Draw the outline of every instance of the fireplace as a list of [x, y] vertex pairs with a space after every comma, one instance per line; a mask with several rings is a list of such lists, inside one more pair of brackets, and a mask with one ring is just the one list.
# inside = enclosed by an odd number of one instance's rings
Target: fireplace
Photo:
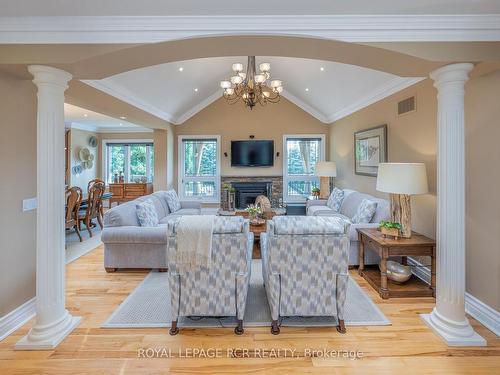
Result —
[[256, 198], [260, 195], [264, 195], [268, 197], [272, 196], [272, 182], [258, 182], [232, 182], [232, 186], [235, 190], [235, 207], [241, 209], [246, 208], [250, 204], [254, 204]]

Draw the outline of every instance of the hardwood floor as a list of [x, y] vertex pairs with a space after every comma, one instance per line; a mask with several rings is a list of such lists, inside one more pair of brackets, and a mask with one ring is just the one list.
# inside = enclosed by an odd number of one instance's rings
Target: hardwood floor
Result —
[[[269, 328], [246, 328], [243, 336], [235, 336], [232, 329], [183, 329], [178, 336], [169, 336], [167, 330], [162, 328], [138, 329], [100, 329], [100, 325], [143, 279], [148, 271], [106, 273], [103, 268], [103, 249], [100, 247], [67, 266], [67, 305], [72, 314], [83, 317], [81, 325], [53, 351], [13, 351], [14, 344], [29, 330], [32, 321], [0, 343], [0, 374], [162, 374], [166, 373], [203, 374], [217, 373], [288, 374], [320, 373], [327, 374], [500, 374], [500, 339], [472, 319], [473, 326], [488, 342], [488, 348], [447, 348], [424, 324], [417, 314], [430, 312], [433, 305], [433, 298], [392, 299], [382, 300], [372, 288], [351, 269], [351, 274], [392, 322], [392, 326], [368, 327], [348, 327], [346, 336], [338, 334], [334, 328], [295, 328], [283, 327], [279, 336], [270, 335]], [[347, 350], [364, 352], [361, 359], [329, 358], [303, 356], [306, 349]], [[177, 356], [178, 348], [221, 349], [224, 358], [186, 358]], [[174, 358], [138, 358], [138, 350], [146, 348], [171, 348]], [[259, 349], [282, 349], [281, 358], [259, 358]], [[240, 349], [235, 353], [241, 358], [226, 358], [226, 349]], [[283, 349], [295, 349], [296, 358], [284, 357]], [[251, 358], [245, 358], [246, 350]]]

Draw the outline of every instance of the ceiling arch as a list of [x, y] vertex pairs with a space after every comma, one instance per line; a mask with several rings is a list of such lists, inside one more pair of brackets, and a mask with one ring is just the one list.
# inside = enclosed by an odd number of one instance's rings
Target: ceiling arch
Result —
[[211, 57], [222, 57], [247, 55], [304, 58], [336, 62], [353, 65], [380, 71], [404, 77], [427, 76], [429, 72], [447, 63], [431, 61], [408, 55], [403, 53], [382, 48], [359, 44], [323, 39], [293, 36], [259, 35], [240, 35], [236, 36], [221, 36], [185, 39], [152, 44], [140, 45], [91, 57], [77, 62], [69, 66], [62, 67], [70, 70], [77, 79], [101, 79], [114, 75], [141, 68], [172, 62]]

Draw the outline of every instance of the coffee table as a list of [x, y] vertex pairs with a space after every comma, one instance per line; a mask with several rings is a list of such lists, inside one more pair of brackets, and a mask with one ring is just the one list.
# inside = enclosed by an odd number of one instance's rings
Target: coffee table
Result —
[[[254, 235], [254, 240], [253, 259], [261, 259], [260, 246], [260, 239], [261, 233], [266, 233], [267, 221], [268, 220], [272, 219], [275, 215], [274, 211], [269, 213], [266, 213], [265, 222], [262, 224], [255, 225], [250, 223], [250, 230]], [[245, 211], [236, 211], [235, 215], [244, 217], [248, 219], [249, 214]]]

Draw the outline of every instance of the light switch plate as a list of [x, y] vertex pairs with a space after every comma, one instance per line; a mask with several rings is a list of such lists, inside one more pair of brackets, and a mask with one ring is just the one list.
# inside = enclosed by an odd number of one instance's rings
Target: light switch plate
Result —
[[37, 208], [37, 199], [35, 196], [34, 198], [24, 199], [23, 202], [23, 212], [29, 211], [33, 210]]

